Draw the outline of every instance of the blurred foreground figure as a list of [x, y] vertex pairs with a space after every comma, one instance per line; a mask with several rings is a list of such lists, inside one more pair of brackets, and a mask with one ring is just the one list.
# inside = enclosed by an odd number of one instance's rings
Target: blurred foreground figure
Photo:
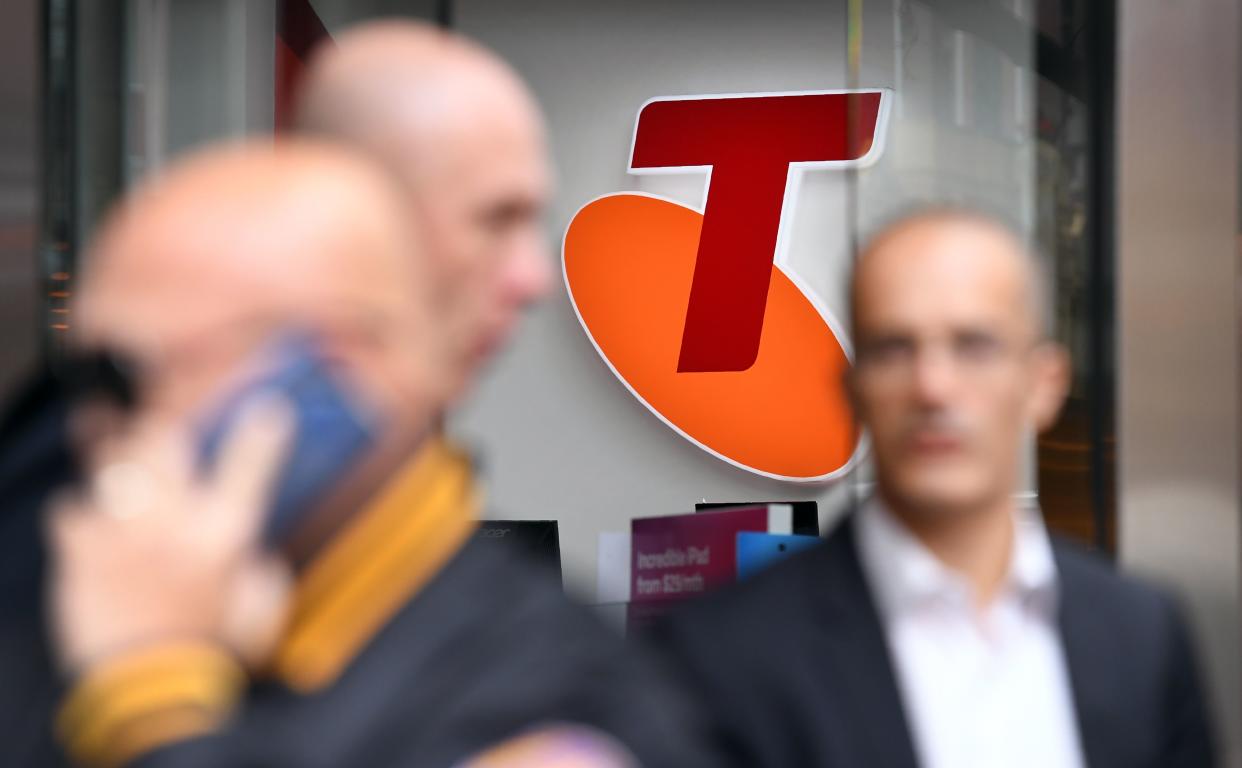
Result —
[[873, 497], [840, 524], [823, 545], [693, 606], [664, 627], [658, 637], [717, 718], [718, 739], [740, 766], [1049, 767], [1212, 766], [1215, 758], [1190, 640], [1174, 602], [1160, 592], [1118, 574], [1101, 558], [1049, 537], [1037, 509], [1023, 509], [1015, 499], [1025, 437], [1052, 424], [1069, 383], [1066, 354], [1045, 337], [1038, 271], [1033, 258], [1007, 229], [979, 214], [931, 209], [889, 225], [867, 248], [856, 265], [851, 294], [856, 356], [849, 383], [860, 423], [871, 434], [877, 486]]
[[[421, 224], [425, 253], [435, 277], [438, 330], [447, 348], [450, 404], [462, 398], [515, 330], [523, 310], [545, 296], [551, 284], [551, 257], [543, 225], [552, 183], [543, 116], [527, 86], [508, 64], [475, 42], [430, 25], [404, 20], [385, 20], [356, 25], [317, 51], [297, 98], [296, 129], [303, 134], [340, 141], [369, 154], [399, 178], [407, 195], [407, 213]], [[558, 739], [538, 733], [499, 747], [494, 754], [508, 756], [521, 752], [533, 764], [554, 762], [544, 748], [559, 755]], [[663, 753], [639, 752], [645, 761], [661, 762], [682, 751], [679, 743], [691, 738], [692, 729], [681, 723], [682, 736], [665, 742]], [[572, 737], [563, 752], [579, 755]]]
[[[524, 308], [547, 292], [552, 272], [541, 223], [550, 183], [542, 117], [523, 83], [502, 61], [476, 44], [425, 25], [393, 21], [364, 24], [322, 49], [301, 95], [300, 129], [364, 148], [399, 178], [406, 193], [402, 215], [420, 222], [420, 257], [425, 261], [436, 332], [446, 345], [441, 367], [453, 397], [463, 395], [488, 360], [500, 350]], [[39, 726], [57, 694], [50, 676], [43, 625], [44, 547], [38, 532], [39, 513], [54, 488], [77, 479], [77, 467], [66, 446], [65, 419], [70, 397], [52, 376], [40, 370], [0, 422], [0, 660], [0, 754], [15, 762], [46, 749], [47, 735]]]
[[[534, 759], [577, 766], [695, 765], [690, 715], [636, 655], [562, 594], [561, 584], [516, 554], [488, 548], [470, 536], [480, 497], [468, 462], [430, 428], [452, 385], [429, 291], [437, 288], [394, 183], [354, 156], [319, 144], [276, 147], [214, 150], [184, 162], [138, 193], [110, 219], [91, 255], [76, 314], [79, 346], [124, 360], [134, 380], [133, 404], [124, 413], [102, 405], [79, 412], [91, 483], [82, 497], [61, 500], [52, 512], [52, 610], [59, 660], [73, 679], [59, 712], [58, 733], [74, 759], [89, 766], [374, 766], [527, 765]], [[362, 435], [360, 457], [340, 480], [298, 508], [280, 502], [338, 464], [323, 448], [345, 432]], [[257, 378], [271, 394], [250, 398], [212, 451], [211, 426]]]

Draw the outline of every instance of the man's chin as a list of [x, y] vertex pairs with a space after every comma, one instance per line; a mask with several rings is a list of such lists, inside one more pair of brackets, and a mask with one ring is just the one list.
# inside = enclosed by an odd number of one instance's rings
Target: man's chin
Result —
[[446, 391], [446, 402], [448, 408], [456, 407], [471, 397], [478, 391], [480, 382], [487, 374], [489, 370], [494, 364], [495, 356], [486, 354], [480, 352], [467, 355], [458, 360]]
[[479, 333], [474, 344], [473, 355], [477, 360], [487, 363], [497, 356], [508, 344], [516, 328], [516, 319], [497, 319]]
[[475, 391], [475, 383], [473, 375], [465, 375], [454, 381], [447, 389], [444, 401], [446, 409], [452, 409], [457, 407], [469, 398]]
[[910, 478], [881, 493], [891, 504], [898, 505], [913, 513], [924, 515], [946, 516], [965, 513], [979, 506], [981, 500], [985, 495], [977, 490], [972, 483], [965, 480], [956, 480], [942, 475], [930, 478]]
[[475, 373], [487, 367], [496, 355], [501, 345], [500, 340], [496, 337], [486, 337], [481, 339], [476, 343], [471, 351], [470, 358], [470, 363]]
[[478, 337], [472, 346], [465, 349], [462, 357], [458, 362], [454, 385], [451, 389], [452, 394], [451, 403], [458, 403], [466, 399], [477, 390], [480, 381], [487, 376], [493, 368], [509, 341], [512, 331], [511, 325], [504, 325], [489, 333]]

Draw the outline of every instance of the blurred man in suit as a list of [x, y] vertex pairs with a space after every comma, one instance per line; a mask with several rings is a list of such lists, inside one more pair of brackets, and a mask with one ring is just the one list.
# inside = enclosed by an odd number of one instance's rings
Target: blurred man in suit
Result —
[[718, 740], [739, 766], [843, 766], [953, 768], [968, 766], [1211, 766], [1215, 757], [1189, 635], [1175, 604], [1165, 594], [1118, 573], [1100, 557], [1049, 537], [1037, 509], [1025, 509], [1015, 498], [1026, 439], [1053, 423], [1069, 381], [1067, 355], [1045, 335], [1044, 300], [1037, 264], [1017, 237], [999, 223], [976, 213], [946, 209], [917, 212], [886, 227], [859, 256], [850, 290], [856, 359], [848, 381], [859, 422], [871, 435], [876, 476], [875, 494], [833, 531], [823, 545], [686, 610], [656, 636], [715, 718]]
[[[690, 763], [688, 717], [665, 686], [581, 609], [566, 602], [558, 582], [532, 570], [523, 558], [454, 539], [473, 509], [472, 475], [442, 440], [432, 440], [438, 473], [454, 492], [434, 503], [447, 518], [433, 544], [445, 559], [410, 557], [421, 576], [384, 599], [409, 600], [397, 619], [383, 612], [363, 623], [348, 652], [328, 652], [334, 661], [304, 659], [323, 654], [310, 639], [300, 643], [303, 664], [276, 653], [287, 686], [319, 702], [326, 688], [333, 703], [319, 709], [326, 718], [348, 711], [353, 725], [367, 724], [420, 747], [418, 764], [434, 765], [510, 736], [515, 739], [486, 755], [495, 763], [519, 754], [536, 761], [545, 753], [618, 756], [630, 752], [652, 765]], [[550, 184], [540, 115], [523, 84], [504, 63], [478, 46], [435, 29], [404, 22], [382, 22], [347, 33], [318, 57], [302, 97], [302, 128], [370, 151], [401, 181], [403, 216], [417, 223], [417, 241], [406, 242], [407, 258], [419, 261], [419, 287], [436, 331], [437, 369], [445, 381], [437, 412], [466, 389], [513, 329], [521, 309], [547, 291], [551, 269], [540, 223]], [[299, 239], [299, 221], [265, 223], [262, 197], [249, 197], [259, 218], [217, 223], [205, 248], [254, 259], [267, 257], [225, 237], [233, 229], [254, 227], [281, 241], [282, 232]], [[262, 730], [241, 728], [225, 738], [174, 738], [187, 744], [173, 753], [211, 760], [240, 755], [263, 739]], [[346, 516], [318, 518], [289, 543], [302, 569], [350, 522]], [[346, 758], [318, 739], [280, 745], [263, 760], [326, 763]], [[383, 698], [403, 679], [399, 666], [420, 671], [410, 689], [421, 692], [419, 702]], [[428, 525], [421, 492], [403, 496], [407, 514]], [[378, 737], [373, 755], [400, 754], [400, 747]], [[367, 717], [376, 705], [392, 708], [391, 716]], [[579, 722], [595, 730], [548, 725], [556, 721]], [[408, 341], [411, 356], [422, 353], [416, 333]], [[417, 638], [406, 638], [394, 625], [417, 628]], [[357, 737], [361, 730], [347, 727], [341, 739]], [[309, 727], [329, 738], [337, 729]], [[359, 646], [383, 648], [354, 656]], [[302, 612], [295, 587], [294, 616]], [[143, 615], [141, 610], [123, 610], [116, 615]], [[332, 223], [331, 211], [314, 208]], [[453, 664], [431, 661], [460, 656]], [[50, 756], [26, 759], [40, 765]]]
[[[453, 388], [452, 341], [439, 333], [431, 262], [420, 249], [419, 218], [404, 215], [404, 197], [388, 176], [334, 144], [279, 143], [212, 151], [182, 162], [139, 192], [110, 220], [93, 251], [75, 310], [77, 344], [129, 359], [138, 395], [119, 432], [92, 433], [85, 448], [90, 483], [81, 498], [62, 500], [51, 513], [54, 568], [50, 587], [58, 657], [73, 680], [60, 706], [59, 735], [71, 755], [84, 764], [157, 766], [456, 765], [485, 752], [485, 766], [571, 753], [582, 766], [696, 765], [695, 715], [640, 656], [563, 595], [559, 582], [515, 554], [487, 548], [470, 537], [480, 495], [468, 462], [430, 427]], [[327, 438], [319, 431], [298, 435], [282, 455], [279, 408], [241, 419], [209, 473], [196, 472], [191, 454], [205, 419], [270, 362], [273, 341], [307, 337], [376, 439], [346, 477], [272, 533], [270, 486], [297, 447]]]

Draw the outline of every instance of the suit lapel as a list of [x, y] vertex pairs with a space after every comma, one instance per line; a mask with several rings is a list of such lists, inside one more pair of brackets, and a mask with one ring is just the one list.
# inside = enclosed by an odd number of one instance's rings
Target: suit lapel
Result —
[[822, 552], [816, 585], [806, 593], [819, 595], [822, 600], [816, 611], [826, 621], [824, 646], [831, 677], [828, 683], [841, 693], [842, 716], [850, 731], [840, 736], [852, 747], [849, 764], [879, 768], [915, 768], [917, 762], [909, 729], [884, 633], [860, 564], [855, 543], [854, 520], [851, 515], [833, 532]]
[[1059, 628], [1071, 684], [1078, 730], [1085, 760], [1088, 766], [1117, 765], [1109, 732], [1110, 714], [1119, 704], [1112, 692], [1118, 689], [1112, 679], [1116, 666], [1110, 661], [1115, 653], [1108, 647], [1109, 629], [1101, 623], [1099, 610], [1091, 608], [1094, 602], [1087, 582], [1081, 578], [1075, 563], [1054, 546], [1059, 577]]

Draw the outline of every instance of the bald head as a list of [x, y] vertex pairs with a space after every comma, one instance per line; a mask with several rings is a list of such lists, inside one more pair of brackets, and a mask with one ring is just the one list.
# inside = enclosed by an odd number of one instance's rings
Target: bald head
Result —
[[435, 172], [434, 164], [444, 151], [444, 143], [461, 130], [488, 132], [478, 123], [496, 119], [538, 132], [540, 123], [538, 111], [524, 84], [503, 61], [472, 41], [434, 27], [406, 21], [381, 21], [355, 27], [318, 50], [299, 94], [295, 121], [299, 132], [348, 140], [398, 162], [407, 180], [416, 186]]
[[[80, 330], [87, 336], [131, 309], [145, 312], [148, 301], [178, 307], [177, 317], [189, 315], [207, 321], [258, 314], [308, 318], [328, 306], [361, 302], [395, 306], [408, 296], [418, 262], [408, 256], [412, 246], [393, 186], [364, 162], [330, 145], [301, 142], [272, 146], [248, 145], [206, 151], [179, 163], [128, 198], [107, 221], [89, 254], [78, 316]], [[405, 282], [405, 287], [385, 286], [393, 277]]]
[[317, 51], [300, 92], [296, 109], [296, 128], [303, 133], [346, 142], [371, 154], [405, 183], [408, 215], [418, 219], [433, 269], [440, 329], [453, 353], [451, 372], [463, 390], [479, 367], [510, 333], [522, 309], [543, 295], [550, 284], [549, 260], [541, 221], [551, 185], [542, 118], [526, 86], [506, 63], [477, 44], [433, 27], [406, 21], [380, 21], [355, 27]]
[[966, 261], [984, 261], [1010, 277], [1022, 293], [1014, 307], [1024, 314], [1036, 335], [1045, 335], [1049, 331], [1050, 320], [1042, 265], [1012, 229], [997, 218], [971, 209], [944, 207], [929, 207], [902, 216], [888, 223], [873, 236], [861, 253], [852, 273], [849, 293], [852, 318], [856, 321], [859, 301], [859, 285], [867, 280], [869, 271], [890, 269], [895, 259], [930, 260], [933, 252], [956, 253], [957, 268], [975, 271]]
[[426, 301], [418, 293], [427, 283], [395, 184], [369, 162], [330, 144], [300, 142], [246, 144], [208, 150], [186, 159], [134, 192], [111, 214], [90, 250], [73, 317], [79, 343], [117, 348], [147, 366], [160, 403], [179, 414], [195, 409], [219, 391], [263, 341], [282, 329], [314, 330], [330, 341], [367, 336], [365, 351], [348, 341], [338, 346], [357, 363], [350, 368], [368, 394], [394, 402], [427, 384], [425, 372], [431, 348], [419, 338], [427, 336]]

